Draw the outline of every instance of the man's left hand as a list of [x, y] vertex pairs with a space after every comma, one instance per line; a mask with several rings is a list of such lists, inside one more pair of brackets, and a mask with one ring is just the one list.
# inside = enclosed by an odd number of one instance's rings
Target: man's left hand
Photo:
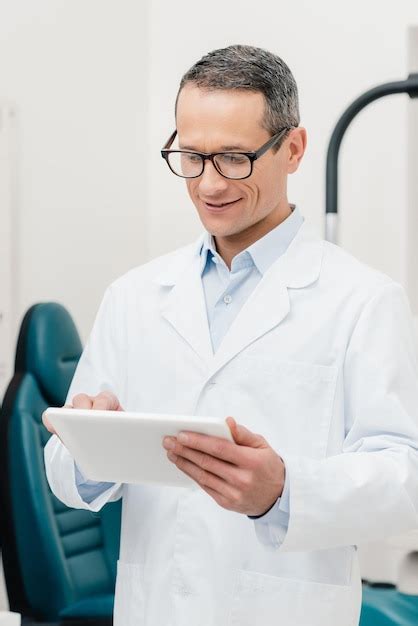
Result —
[[181, 433], [176, 437], [165, 437], [163, 444], [167, 451], [167, 456], [176, 466], [190, 477], [223, 508], [252, 516], [262, 515], [270, 509], [282, 494], [285, 476], [285, 467], [282, 459], [261, 435], [254, 434], [242, 425], [238, 425], [232, 417], [227, 417], [227, 422], [233, 437], [233, 442], [221, 438], [190, 432]]

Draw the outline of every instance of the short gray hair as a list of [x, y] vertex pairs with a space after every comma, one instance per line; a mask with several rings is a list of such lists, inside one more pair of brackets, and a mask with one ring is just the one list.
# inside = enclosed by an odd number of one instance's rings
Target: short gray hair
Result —
[[203, 89], [212, 90], [245, 90], [262, 93], [265, 100], [265, 112], [262, 126], [274, 136], [282, 127], [294, 127], [299, 125], [300, 120], [297, 85], [288, 65], [278, 56], [264, 49], [246, 45], [232, 45], [226, 48], [218, 49], [208, 53], [193, 65], [182, 77], [176, 100], [176, 112], [179, 95], [184, 86], [191, 83]]

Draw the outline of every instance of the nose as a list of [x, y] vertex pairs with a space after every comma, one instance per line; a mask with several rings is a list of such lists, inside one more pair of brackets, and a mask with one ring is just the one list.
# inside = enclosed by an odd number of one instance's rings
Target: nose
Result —
[[206, 160], [204, 164], [204, 170], [199, 179], [199, 189], [202, 194], [207, 197], [218, 195], [227, 189], [228, 185], [228, 181], [218, 172], [210, 160]]

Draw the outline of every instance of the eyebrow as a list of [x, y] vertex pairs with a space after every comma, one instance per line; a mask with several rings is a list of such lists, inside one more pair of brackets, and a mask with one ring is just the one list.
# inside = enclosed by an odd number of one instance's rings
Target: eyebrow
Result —
[[[252, 151], [242, 146], [236, 145], [228, 145], [226, 146], [221, 146], [219, 150], [218, 151], [220, 152], [237, 150], [246, 152], [250, 152]], [[179, 149], [184, 150], [188, 150], [196, 152], [201, 152], [201, 151], [192, 146], [183, 146], [179, 144]]]

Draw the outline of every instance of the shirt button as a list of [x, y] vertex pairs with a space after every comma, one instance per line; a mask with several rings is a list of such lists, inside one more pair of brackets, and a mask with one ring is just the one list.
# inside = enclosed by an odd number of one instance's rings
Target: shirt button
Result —
[[225, 295], [223, 299], [224, 303], [226, 304], [230, 304], [232, 302], [232, 298], [231, 295]]

